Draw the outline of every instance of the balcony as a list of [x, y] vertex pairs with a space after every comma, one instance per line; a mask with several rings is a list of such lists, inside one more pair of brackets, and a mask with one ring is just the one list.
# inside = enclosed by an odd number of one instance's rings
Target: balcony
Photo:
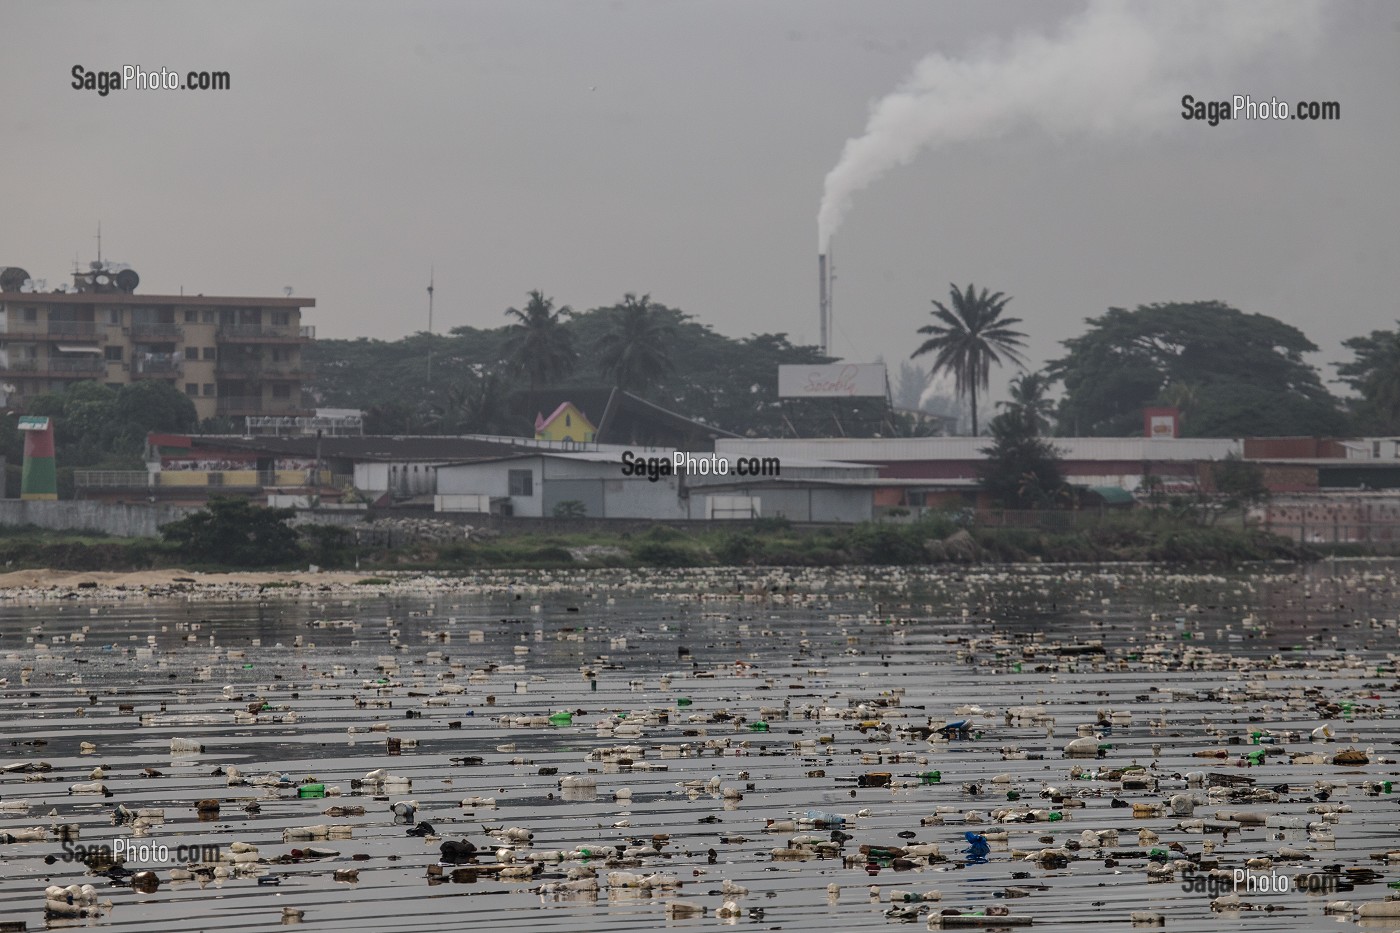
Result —
[[218, 374], [224, 375], [250, 377], [257, 376], [262, 370], [262, 361], [255, 359], [229, 359], [221, 358], [216, 361], [215, 367]]
[[98, 375], [105, 375], [107, 369], [105, 360], [100, 357], [60, 358], [51, 357], [48, 361], [47, 365], [49, 372], [56, 374], [76, 374], [89, 376]]
[[49, 320], [47, 328], [47, 335], [52, 338], [79, 338], [92, 340], [97, 339], [100, 333], [103, 337], [107, 336], [104, 328], [101, 332], [95, 323], [90, 321], [61, 321]]
[[173, 357], [169, 358], [137, 359], [132, 361], [130, 365], [130, 372], [133, 377], [151, 377], [158, 378], [178, 375], [182, 370], [182, 360]]
[[310, 338], [302, 333], [305, 329], [294, 325], [232, 324], [220, 325], [217, 334], [217, 339], [226, 342], [269, 343], [293, 343]]
[[24, 321], [12, 318], [5, 322], [4, 329], [0, 336], [11, 338], [44, 339], [48, 333], [46, 323], [37, 321]]
[[220, 396], [217, 400], [216, 411], [219, 416], [236, 416], [262, 413], [263, 400], [261, 396]]
[[282, 360], [280, 361], [263, 361], [260, 374], [263, 378], [278, 379], [290, 379], [305, 378], [314, 374], [314, 364], [308, 361], [294, 360]]
[[183, 335], [183, 330], [179, 325], [172, 323], [132, 323], [131, 328], [131, 334], [133, 341], [146, 342], [170, 342], [180, 339]]
[[106, 362], [100, 358], [88, 358], [62, 359], [53, 357], [46, 359], [31, 359], [13, 360], [6, 366], [0, 368], [0, 373], [40, 377], [96, 379], [106, 375]]
[[222, 376], [246, 379], [296, 379], [308, 377], [313, 371], [313, 364], [300, 361], [280, 360], [282, 361], [250, 359], [220, 359], [216, 365], [216, 371]]

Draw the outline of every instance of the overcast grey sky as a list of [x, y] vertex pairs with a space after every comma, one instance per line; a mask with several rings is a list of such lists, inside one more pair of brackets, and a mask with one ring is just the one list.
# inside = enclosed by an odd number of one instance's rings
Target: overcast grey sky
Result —
[[[1318, 362], [1344, 358], [1339, 340], [1396, 322], [1400, 289], [1400, 4], [1274, 5], [1278, 23], [1245, 23], [1238, 53], [1211, 21], [1160, 26], [1164, 5], [1096, 8], [1083, 3], [786, 0], [211, 3], [8, 1], [0, 5], [4, 204], [0, 257], [56, 284], [93, 255], [101, 219], [104, 257], [133, 265], [144, 292], [279, 295], [285, 285], [319, 302], [308, 318], [323, 336], [393, 338], [425, 327], [428, 267], [436, 267], [436, 327], [493, 326], [534, 287], [581, 310], [644, 291], [735, 337], [763, 330], [817, 342], [817, 214], [825, 179], [880, 100], [903, 84], [928, 54], [977, 116], [1015, 96], [1004, 119], [985, 127], [927, 114], [932, 144], [855, 193], [836, 238], [836, 355], [855, 360], [907, 358], [933, 297], [945, 297], [949, 281], [974, 282], [1014, 295], [1009, 311], [1025, 319], [1034, 367], [1107, 306], [1214, 298], [1297, 325], [1323, 348]], [[1251, 97], [1340, 101], [1341, 121], [1202, 124], [1181, 119], [1180, 97]], [[228, 70], [231, 91], [94, 93], [71, 88], [73, 65], [102, 69]], [[1081, 27], [1112, 52], [1104, 62], [1068, 49]], [[994, 83], [1047, 48], [1021, 82]]]

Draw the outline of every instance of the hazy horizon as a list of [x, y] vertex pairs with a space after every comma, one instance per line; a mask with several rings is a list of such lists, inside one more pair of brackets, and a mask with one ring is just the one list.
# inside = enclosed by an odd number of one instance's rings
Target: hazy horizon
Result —
[[[426, 328], [429, 267], [435, 276], [434, 328], [499, 327], [532, 288], [583, 311], [643, 292], [733, 337], [781, 331], [798, 343], [817, 343], [817, 213], [833, 168], [859, 180], [835, 237], [835, 355], [860, 362], [883, 356], [894, 377], [934, 299], [969, 281], [1013, 296], [1008, 312], [1025, 320], [1032, 368], [1061, 353], [1059, 341], [1111, 306], [1214, 299], [1296, 325], [1321, 348], [1318, 365], [1347, 358], [1339, 341], [1396, 323], [1399, 129], [1392, 98], [1400, 79], [1400, 9], [1391, 4], [1272, 4], [1177, 16], [1178, 5], [872, 2], [579, 2], [179, 4], [134, 1], [118, 7], [20, 1], [0, 6], [0, 25], [23, 40], [0, 63], [12, 137], [6, 160], [11, 222], [0, 231], [0, 265], [21, 265], [53, 287], [95, 256], [99, 220], [104, 258], [134, 266], [146, 293], [281, 295], [284, 285], [318, 301], [306, 318], [322, 337], [396, 338]], [[1339, 101], [1339, 122], [1184, 121], [1179, 98], [1227, 98]], [[119, 68], [229, 71], [229, 91], [74, 91], [71, 68]], [[871, 126], [865, 162], [842, 162]], [[994, 372], [994, 398], [1014, 371]]]

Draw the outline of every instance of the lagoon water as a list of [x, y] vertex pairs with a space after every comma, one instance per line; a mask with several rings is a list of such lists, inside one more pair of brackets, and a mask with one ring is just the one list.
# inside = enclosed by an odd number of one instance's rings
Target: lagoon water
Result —
[[[309, 929], [382, 931], [702, 929], [716, 925], [812, 931], [885, 928], [893, 889], [941, 892], [914, 921], [945, 909], [1003, 906], [1045, 930], [1069, 930], [1088, 920], [1124, 930], [1133, 911], [1161, 912], [1170, 931], [1318, 930], [1357, 922], [1323, 913], [1328, 900], [1382, 901], [1400, 867], [1369, 856], [1400, 848], [1396, 657], [1400, 591], [1395, 562], [1352, 561], [1206, 574], [1141, 567], [1037, 566], [981, 569], [522, 573], [361, 586], [225, 591], [180, 586], [155, 598], [139, 590], [24, 591], [0, 599], [0, 736], [0, 833], [77, 823], [84, 847], [133, 839], [131, 826], [113, 826], [113, 806], [164, 808], [164, 820], [135, 841], [166, 846], [253, 843], [262, 859], [229, 878], [171, 882], [168, 863], [127, 863], [158, 872], [160, 887], [145, 894], [67, 861], [58, 838], [0, 844], [0, 919], [45, 929], [44, 887], [89, 882], [111, 906], [96, 917], [48, 924], [139, 931], [280, 929], [286, 907]], [[1293, 847], [1310, 857], [1274, 865], [1286, 877], [1331, 866], [1375, 870], [1378, 878], [1337, 893], [1241, 893], [1245, 910], [1212, 911], [1211, 895], [1183, 890], [1182, 877], [1149, 880], [1149, 850], [1195, 856], [1208, 839], [1223, 870]], [[621, 870], [676, 876], [679, 889], [609, 888], [600, 859], [566, 858], [521, 881], [436, 869], [441, 839], [468, 839], [497, 861], [488, 830], [516, 827], [534, 832], [513, 854], [659, 842], [659, 852]], [[1193, 772], [1232, 776], [1282, 790], [1279, 801], [1232, 803], [1219, 788], [1194, 818], [1233, 808], [1330, 824], [1312, 830], [1249, 825], [1226, 836], [1182, 831], [1180, 815], [1137, 815], [1127, 803], [1156, 804], [1189, 788], [1172, 777]], [[829, 828], [765, 833], [767, 821], [800, 819], [811, 809], [847, 815], [838, 857], [774, 858], [798, 834], [830, 839]], [[909, 870], [859, 856], [860, 847], [936, 843], [947, 860]], [[1118, 780], [1072, 778], [1071, 768], [1112, 770], [1136, 763], [1162, 780], [1161, 789], [1124, 789]], [[1014, 858], [1116, 828], [1118, 844], [1075, 849], [1062, 867]], [[581, 866], [599, 868], [598, 892], [539, 893]], [[389, 808], [409, 798], [440, 839], [409, 836]], [[284, 830], [315, 824], [349, 825], [349, 839], [284, 841]], [[998, 823], [994, 810], [1031, 807], [1063, 813], [1057, 822]], [[996, 832], [986, 864], [965, 864], [966, 831]], [[1102, 758], [1066, 758], [1062, 749], [1085, 728], [1105, 749]], [[413, 783], [386, 794], [351, 782], [379, 768]], [[968, 738], [928, 739], [914, 729], [971, 719]], [[67, 792], [100, 764], [113, 797]], [[718, 918], [725, 881], [747, 888], [735, 918]], [[295, 787], [309, 778], [344, 790], [341, 797], [298, 799]], [[228, 786], [229, 766], [251, 778], [287, 774], [286, 786]], [[281, 864], [274, 860], [308, 844], [337, 850], [337, 856]], [[1353, 768], [1329, 763], [1336, 751], [1355, 746], [1370, 762]], [[894, 787], [858, 787], [858, 776], [884, 771]], [[701, 918], [672, 917], [676, 900], [705, 907]], [[1040, 795], [1049, 786], [1084, 805], [1061, 807]], [[203, 752], [171, 754], [172, 737], [203, 744]], [[566, 776], [593, 776], [597, 788], [559, 786]], [[364, 806], [365, 816], [324, 816], [334, 806]], [[1037, 718], [1007, 719], [1012, 707], [1038, 707]], [[195, 809], [207, 797], [222, 802], [216, 818]], [[1311, 731], [1329, 722], [1336, 739], [1316, 743]], [[565, 726], [539, 721], [562, 709], [574, 713]], [[1280, 741], [1256, 746], [1253, 734], [1269, 729]], [[461, 805], [470, 796], [495, 798], [495, 807]], [[599, 749], [635, 748], [600, 761]], [[1396, 793], [1367, 787], [1393, 778]]]

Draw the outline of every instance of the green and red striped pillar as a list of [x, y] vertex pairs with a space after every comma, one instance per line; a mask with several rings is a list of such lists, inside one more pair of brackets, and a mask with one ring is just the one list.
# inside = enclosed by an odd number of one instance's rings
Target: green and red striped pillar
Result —
[[22, 416], [19, 420], [18, 428], [25, 433], [24, 459], [22, 470], [21, 500], [57, 500], [57, 489], [53, 426], [50, 418], [39, 416]]

